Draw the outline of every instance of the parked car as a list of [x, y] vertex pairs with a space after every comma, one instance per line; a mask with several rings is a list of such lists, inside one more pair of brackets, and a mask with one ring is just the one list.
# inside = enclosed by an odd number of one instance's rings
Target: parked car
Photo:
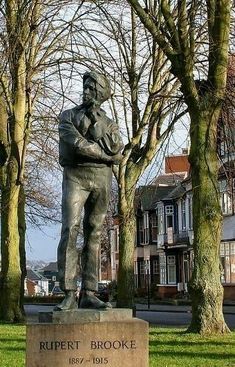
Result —
[[109, 290], [107, 286], [107, 284], [100, 282], [98, 282], [98, 291], [95, 292], [96, 297], [98, 297], [101, 301], [106, 302], [110, 301], [109, 300]]

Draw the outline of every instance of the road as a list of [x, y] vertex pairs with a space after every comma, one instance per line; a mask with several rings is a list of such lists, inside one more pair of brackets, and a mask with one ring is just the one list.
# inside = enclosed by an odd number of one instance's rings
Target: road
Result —
[[[176, 312], [178, 313], [170, 312], [146, 311], [137, 311], [136, 316], [139, 318], [149, 322], [151, 324], [159, 326], [170, 327], [168, 326], [177, 327], [187, 327], [189, 324], [191, 320], [191, 313], [183, 312]], [[235, 330], [235, 314], [225, 314], [225, 319], [227, 324], [231, 330]]]
[[[139, 318], [149, 322], [149, 323], [154, 325], [167, 327], [171, 326], [176, 327], [186, 327], [190, 323], [191, 317], [191, 313], [188, 307], [182, 308], [178, 307], [169, 305], [169, 306], [162, 307], [157, 310], [145, 310], [137, 311], [136, 316]], [[37, 322], [37, 316], [38, 312], [51, 312], [54, 306], [49, 305], [25, 305], [25, 309], [27, 317], [27, 322]], [[224, 316], [226, 321], [228, 325], [231, 330], [235, 330], [235, 312], [233, 312], [234, 308], [232, 307], [231, 309], [227, 308]]]

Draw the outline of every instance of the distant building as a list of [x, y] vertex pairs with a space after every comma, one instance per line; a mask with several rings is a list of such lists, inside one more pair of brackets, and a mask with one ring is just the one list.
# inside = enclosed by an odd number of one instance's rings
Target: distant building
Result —
[[58, 269], [57, 262], [50, 262], [49, 264], [40, 270], [40, 274], [41, 274], [46, 278], [48, 279], [49, 285], [49, 292], [51, 295], [51, 293], [55, 286], [56, 285], [58, 284]]
[[49, 282], [47, 278], [43, 276], [38, 272], [34, 270], [30, 269], [27, 269], [27, 275], [25, 281], [25, 295], [32, 296], [45, 296], [49, 294]]
[[[57, 262], [50, 262], [50, 263], [39, 271], [40, 274], [48, 280], [48, 286], [49, 294], [60, 294], [64, 293], [60, 290], [59, 284], [58, 271], [58, 267]], [[80, 281], [79, 271], [80, 273], [80, 267], [78, 263], [78, 272], [77, 281], [78, 285]]]
[[137, 231], [134, 265], [135, 279], [135, 285], [137, 289], [146, 289], [149, 282], [159, 297], [169, 297], [177, 293], [177, 289], [179, 280], [176, 277], [176, 257], [182, 252], [181, 248], [188, 246], [188, 243], [184, 245], [184, 233], [182, 230], [177, 238], [178, 245], [171, 251], [171, 245], [175, 243], [176, 237], [174, 233], [177, 226], [178, 210], [175, 204], [175, 199], [181, 196], [185, 191], [182, 184], [188, 175], [189, 167], [186, 152], [180, 155], [166, 157], [165, 162], [165, 173], [155, 178], [150, 185], [138, 188], [136, 192], [136, 209]]
[[159, 253], [159, 264], [160, 280], [157, 286], [157, 293], [159, 297], [171, 297], [180, 292], [187, 292], [187, 285], [192, 273], [193, 254], [192, 245], [193, 241], [192, 218], [192, 201], [191, 182], [188, 180], [184, 180], [183, 182], [171, 191], [163, 198], [156, 203], [157, 220], [159, 224], [158, 231], [158, 238], [157, 245]]

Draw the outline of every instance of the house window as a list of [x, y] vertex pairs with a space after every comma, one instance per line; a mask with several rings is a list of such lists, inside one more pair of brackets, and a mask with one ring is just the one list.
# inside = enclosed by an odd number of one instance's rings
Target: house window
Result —
[[149, 243], [149, 214], [150, 213], [146, 212], [144, 214], [144, 243], [147, 244]]
[[168, 244], [172, 244], [173, 242], [173, 217], [174, 209], [173, 205], [166, 205], [165, 208], [166, 222], [166, 226], [167, 240]]
[[235, 243], [230, 243], [226, 242], [228, 243], [221, 243], [220, 246], [221, 269], [221, 282], [224, 283], [234, 284], [235, 282]]
[[151, 229], [152, 241], [157, 241], [157, 234], [158, 233], [157, 229], [158, 231], [157, 226], [157, 217], [156, 212], [155, 212], [151, 214]]
[[157, 215], [155, 211], [153, 214], [152, 212], [151, 219], [152, 227], [157, 227]]
[[181, 203], [181, 209], [182, 225], [182, 230], [185, 231], [186, 229], [186, 209], [185, 200], [182, 200]]
[[173, 228], [173, 216], [174, 210], [173, 205], [168, 205], [165, 207], [166, 219], [166, 226], [167, 230], [169, 228]]
[[173, 205], [166, 205], [165, 209], [166, 215], [171, 215], [175, 212], [174, 211]]
[[223, 192], [225, 193], [221, 193], [220, 198], [221, 207], [223, 215], [224, 214], [232, 214], [232, 202], [230, 194], [227, 192]]
[[160, 273], [160, 284], [166, 284], [166, 256], [164, 255], [160, 255], [159, 257]]
[[164, 207], [162, 206], [161, 205], [158, 209], [158, 224], [159, 234], [163, 234], [165, 233], [164, 226]]
[[139, 221], [139, 243], [142, 244], [144, 243], [144, 232], [143, 221], [143, 217], [140, 217], [138, 223]]
[[229, 186], [227, 180], [222, 180], [219, 182], [220, 198], [220, 203], [223, 215], [224, 214], [232, 214], [232, 194], [230, 189], [229, 191]]
[[149, 242], [149, 216], [148, 212], [145, 212], [143, 216], [144, 217], [139, 218], [139, 243], [142, 244], [148, 244]]
[[145, 261], [141, 261], [140, 264], [140, 274], [145, 274]]
[[189, 229], [192, 229], [193, 227], [193, 220], [192, 205], [192, 196], [189, 196], [188, 199], [188, 217], [189, 225]]
[[152, 272], [154, 275], [159, 274], [159, 264], [158, 260], [153, 260], [152, 263]]
[[175, 256], [167, 256], [167, 268], [168, 280], [168, 284], [176, 284], [176, 271]]

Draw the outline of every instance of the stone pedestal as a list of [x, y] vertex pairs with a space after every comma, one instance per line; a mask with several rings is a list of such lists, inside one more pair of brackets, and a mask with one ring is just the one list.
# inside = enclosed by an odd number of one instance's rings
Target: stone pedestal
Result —
[[121, 321], [128, 320], [132, 319], [132, 309], [111, 309], [104, 310], [80, 309], [68, 311], [48, 312], [39, 312], [39, 322], [48, 323], [64, 324], [69, 323], [69, 324], [85, 322], [117, 321]]
[[[96, 366], [119, 367], [148, 367], [148, 323], [144, 321], [131, 316], [131, 310], [119, 309], [114, 309], [105, 311], [93, 310], [77, 310], [72, 312], [55, 312], [50, 315], [53, 323], [42, 323], [27, 325], [26, 348], [26, 367], [66, 367], [77, 366], [92, 367]], [[47, 320], [44, 314], [43, 321]]]

